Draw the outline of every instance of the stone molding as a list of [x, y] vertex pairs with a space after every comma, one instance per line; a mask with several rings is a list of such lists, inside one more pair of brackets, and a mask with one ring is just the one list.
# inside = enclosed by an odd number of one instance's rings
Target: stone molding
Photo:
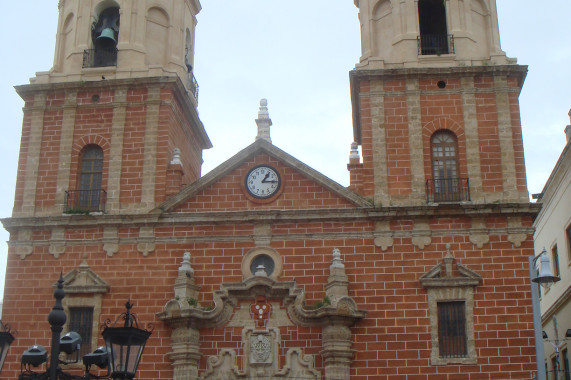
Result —
[[[419, 281], [423, 287], [427, 289], [431, 334], [432, 349], [431, 354], [431, 364], [436, 365], [459, 364], [477, 364], [477, 352], [475, 346], [474, 321], [474, 288], [481, 282], [482, 276], [462, 265], [448, 252], [442, 263], [438, 264], [421, 277]], [[461, 300], [465, 302], [465, 314], [466, 322], [467, 353], [466, 357], [456, 358], [441, 357], [439, 351], [438, 302], [456, 301]]]
[[[294, 324], [307, 327], [315, 326], [324, 328], [323, 340], [326, 380], [349, 378], [337, 375], [348, 373], [354, 353], [351, 349], [352, 336], [349, 328], [366, 315], [365, 311], [359, 310], [353, 299], [348, 296], [347, 286], [349, 282], [345, 270], [340, 251], [336, 249], [333, 253], [333, 257], [325, 293], [330, 300], [318, 309], [310, 309], [305, 306], [305, 294], [303, 289], [297, 287], [295, 282], [281, 282], [271, 279], [262, 271], [240, 283], [223, 283], [218, 291], [213, 293], [214, 307], [208, 311], [197, 303], [184, 302], [189, 295], [198, 298], [198, 290], [195, 284], [194, 272], [190, 264], [190, 255], [185, 252], [175, 285], [175, 297], [166, 303], [163, 311], [157, 314], [158, 319], [170, 325], [173, 330], [173, 352], [169, 355], [175, 368], [175, 380], [196, 380], [198, 375], [198, 364], [200, 359], [199, 330], [203, 328], [221, 328], [229, 324], [231, 318], [241, 315], [240, 301], [250, 301], [261, 298], [267, 300], [279, 300], [281, 307], [287, 309], [287, 313]], [[236, 353], [232, 350], [222, 350], [218, 356], [208, 359], [209, 367], [202, 379], [224, 379], [231, 373], [234, 379], [247, 378], [248, 372], [241, 373], [236, 366]], [[289, 359], [285, 360], [305, 373], [314, 374], [316, 380], [321, 378], [318, 372], [313, 370], [311, 358], [304, 356], [302, 350], [295, 349], [288, 351]], [[274, 366], [269, 369], [262, 365], [258, 370], [264, 374], [286, 379], [290, 378], [290, 367], [285, 367], [280, 371]], [[259, 334], [278, 330], [277, 326], [256, 331], [256, 326], [245, 326], [243, 332], [243, 342], [247, 341], [248, 331], [255, 331]], [[189, 344], [180, 344], [178, 336], [188, 340], [194, 337]], [[272, 339], [273, 345], [280, 340], [275, 333]], [[248, 360], [248, 349], [243, 360]]]

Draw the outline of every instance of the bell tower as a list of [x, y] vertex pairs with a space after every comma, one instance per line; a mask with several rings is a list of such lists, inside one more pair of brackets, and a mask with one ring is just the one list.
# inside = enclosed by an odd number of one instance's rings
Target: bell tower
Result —
[[14, 216], [45, 216], [80, 213], [104, 213], [108, 214], [145, 213], [201, 175], [202, 151], [212, 146], [197, 113], [198, 87], [193, 71], [196, 16], [201, 8], [199, 0], [60, 0], [54, 64], [50, 71], [38, 73], [27, 85], [17, 87], [17, 92], [25, 101], [23, 126]]
[[528, 203], [518, 98], [528, 67], [518, 65], [501, 50], [495, 0], [354, 0], [358, 8], [361, 28], [362, 54], [359, 62], [350, 75], [351, 82], [355, 141], [361, 146], [363, 162], [349, 164], [353, 187], [382, 206], [415, 206], [445, 204]]

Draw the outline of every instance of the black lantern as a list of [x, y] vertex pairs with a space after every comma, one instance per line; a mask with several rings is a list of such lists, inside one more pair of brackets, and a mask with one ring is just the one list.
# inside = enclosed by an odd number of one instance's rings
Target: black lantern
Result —
[[[112, 379], [133, 379], [140, 361], [147, 340], [151, 334], [152, 330], [140, 329], [135, 316], [130, 311], [133, 305], [129, 302], [125, 303], [126, 312], [121, 314], [112, 326], [109, 320], [105, 321], [106, 326], [103, 331], [102, 335], [106, 343], [108, 355], [108, 362]], [[124, 325], [119, 327], [114, 327], [122, 317], [124, 320]]]
[[15, 339], [12, 333], [11, 328], [8, 324], [4, 324], [0, 319], [0, 373], [6, 358], [8, 350], [11, 344]]

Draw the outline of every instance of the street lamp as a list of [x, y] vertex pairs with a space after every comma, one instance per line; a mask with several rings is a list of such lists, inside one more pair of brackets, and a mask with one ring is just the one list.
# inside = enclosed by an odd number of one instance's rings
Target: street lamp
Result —
[[[150, 331], [138, 328], [136, 316], [130, 312], [133, 305], [129, 302], [125, 303], [126, 312], [121, 314], [114, 323], [110, 326], [110, 320], [105, 321], [106, 326], [102, 333], [102, 335], [106, 343], [108, 354], [109, 365], [111, 372], [111, 378], [124, 380], [134, 378], [138, 366], [147, 340], [152, 332], [152, 326]], [[125, 321], [123, 326], [115, 327], [121, 318]]]
[[[542, 251], [538, 256], [529, 256], [529, 266], [531, 282], [532, 304], [535, 342], [537, 373], [537, 380], [547, 380], [544, 362], [544, 358], [543, 335], [541, 321], [541, 313], [539, 301], [539, 289], [538, 285], [540, 284], [544, 287], [549, 287], [555, 282], [560, 281], [559, 277], [553, 275], [550, 268], [550, 261], [545, 248]], [[538, 259], [541, 259], [541, 266], [539, 276], [536, 271], [536, 263]]]
[[1, 373], [3, 365], [5, 361], [9, 348], [11, 344], [14, 340], [13, 332], [9, 324], [4, 324], [0, 319], [0, 373]]
[[[81, 343], [81, 336], [75, 332], [70, 332], [59, 338], [68, 317], [63, 310], [62, 301], [65, 295], [63, 288], [63, 279], [61, 275], [54, 293], [55, 303], [48, 317], [52, 332], [51, 352], [49, 358], [49, 366], [44, 373], [33, 372], [32, 367], [37, 367], [48, 362], [48, 352], [43, 346], [35, 345], [24, 352], [21, 358], [22, 369], [18, 380], [82, 380], [111, 378], [116, 379], [133, 379], [135, 375], [146, 341], [152, 332], [133, 327], [133, 323], [137, 324], [135, 317], [130, 311], [132, 304], [126, 303], [127, 311], [119, 316], [116, 323], [121, 317], [125, 318], [125, 326], [120, 328], [110, 327], [109, 319], [105, 323], [105, 327], [102, 333], [108, 347], [100, 347], [92, 353], [82, 356], [86, 372], [83, 376], [73, 375], [65, 372], [61, 369], [60, 364], [78, 363], [79, 359], [79, 351]], [[102, 369], [107, 368], [107, 374], [103, 376], [91, 374], [90, 369], [93, 364]], [[69, 355], [76, 354], [74, 360], [62, 362], [59, 358], [60, 351]], [[2, 344], [2, 363], [5, 356], [3, 341], [3, 336], [0, 332], [0, 344]]]

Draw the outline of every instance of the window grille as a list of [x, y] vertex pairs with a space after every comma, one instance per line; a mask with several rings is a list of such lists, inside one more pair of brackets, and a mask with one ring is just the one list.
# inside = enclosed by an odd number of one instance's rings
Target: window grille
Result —
[[84, 355], [90, 353], [92, 348], [93, 311], [93, 308], [89, 307], [78, 307], [76, 308], [70, 308], [70, 318], [68, 330], [77, 332], [81, 336], [82, 340], [79, 355], [80, 359]]
[[467, 356], [466, 318], [465, 315], [465, 301], [454, 301], [452, 302], [438, 302], [438, 324], [439, 346], [439, 353], [441, 358], [462, 358]]

